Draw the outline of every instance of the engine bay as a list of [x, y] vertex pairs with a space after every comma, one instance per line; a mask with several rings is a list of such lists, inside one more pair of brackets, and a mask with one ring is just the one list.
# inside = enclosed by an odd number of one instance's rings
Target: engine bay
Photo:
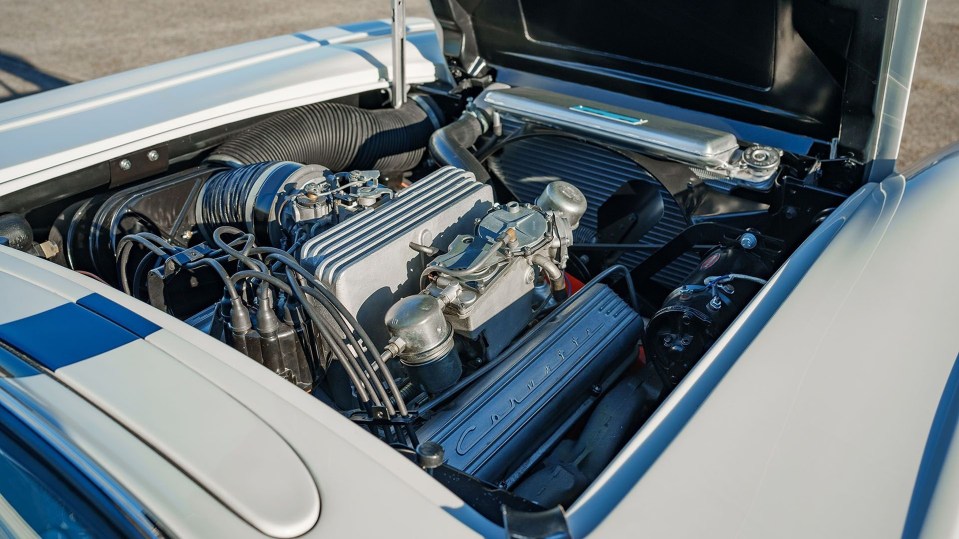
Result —
[[738, 138], [730, 132], [533, 88], [512, 88], [488, 80], [464, 79], [454, 88], [414, 86], [405, 105], [391, 109], [378, 93], [299, 107], [240, 125], [165, 169], [115, 186], [80, 192], [56, 204], [37, 200], [26, 212], [0, 214], [0, 233], [5, 243], [101, 280], [231, 346], [409, 457], [481, 513], [498, 522], [502, 508], [537, 510], [572, 504], [724, 332], [790, 254], [856, 186], [857, 163], [832, 156], [827, 145], [815, 143], [805, 155]]

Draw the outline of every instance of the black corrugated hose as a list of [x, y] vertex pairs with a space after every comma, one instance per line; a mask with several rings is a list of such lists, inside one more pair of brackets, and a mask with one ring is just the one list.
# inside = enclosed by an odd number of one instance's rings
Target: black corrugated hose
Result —
[[212, 175], [203, 188], [198, 205], [199, 212], [197, 218], [197, 222], [206, 238], [210, 239], [212, 231], [205, 228], [226, 225], [242, 229], [246, 220], [245, 213], [249, 197], [258, 177], [265, 171], [277, 163], [270, 161], [223, 171]]
[[419, 164], [430, 136], [435, 128], [426, 111], [416, 102], [411, 101], [398, 109], [368, 110], [345, 104], [325, 102], [303, 106], [276, 115], [233, 137], [218, 148], [207, 160], [234, 165], [244, 165], [268, 161], [290, 161], [298, 163], [323, 165], [334, 171], [369, 169], [385, 171], [406, 171]]

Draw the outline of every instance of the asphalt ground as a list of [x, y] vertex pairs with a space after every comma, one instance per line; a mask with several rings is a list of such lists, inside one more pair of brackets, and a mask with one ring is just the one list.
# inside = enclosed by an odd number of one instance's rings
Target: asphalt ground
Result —
[[[127, 0], [76, 0], [65, 2], [0, 0], [0, 101], [228, 45], [325, 26], [390, 16], [390, 0], [248, 0], [230, 3], [212, 0], [148, 0], [140, 3]], [[901, 151], [901, 163], [906, 165], [950, 143], [959, 141], [959, 0], [929, 0]], [[428, 16], [428, 0], [407, 0], [409, 16]]]

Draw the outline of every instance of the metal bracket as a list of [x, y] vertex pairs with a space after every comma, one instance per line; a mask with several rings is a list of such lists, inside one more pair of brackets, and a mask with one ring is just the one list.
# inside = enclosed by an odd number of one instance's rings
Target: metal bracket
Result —
[[128, 154], [109, 161], [110, 169], [110, 188], [116, 187], [166, 171], [169, 166], [169, 151], [167, 145], [160, 145]]

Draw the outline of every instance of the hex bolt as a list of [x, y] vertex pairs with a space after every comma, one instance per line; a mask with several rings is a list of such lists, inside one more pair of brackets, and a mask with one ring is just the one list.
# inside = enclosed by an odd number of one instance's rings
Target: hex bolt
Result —
[[132, 168], [132, 164], [130, 160], [128, 159], [124, 159], [119, 162], [119, 168], [124, 171], [128, 171]]
[[718, 310], [722, 308], [722, 300], [718, 296], [714, 296], [708, 303], [708, 307], [713, 310]]
[[147, 154], [147, 159], [152, 162], [154, 162], [158, 160], [160, 156], [158, 151], [154, 150], [150, 150]]
[[753, 233], [747, 232], [740, 236], [739, 241], [740, 246], [747, 250], [754, 249], [758, 243], [758, 239]]

